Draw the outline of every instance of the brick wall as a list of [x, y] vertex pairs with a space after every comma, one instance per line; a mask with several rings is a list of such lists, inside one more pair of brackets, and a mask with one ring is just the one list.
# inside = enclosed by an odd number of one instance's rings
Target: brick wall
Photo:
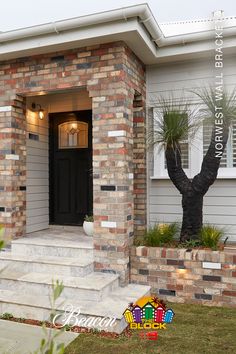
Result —
[[133, 110], [134, 137], [133, 150], [134, 174], [134, 232], [135, 236], [142, 236], [145, 231], [147, 223], [146, 216], [147, 218], [146, 212], [147, 208], [146, 199], [146, 155], [145, 151], [146, 141], [146, 130], [145, 119], [146, 113], [143, 109], [144, 104], [142, 96], [137, 94], [134, 99]]
[[171, 302], [190, 303], [199, 303], [214, 306], [220, 306], [224, 305], [229, 306], [236, 307], [236, 256], [228, 251], [194, 250], [164, 248], [154, 247], [133, 247], [131, 249], [131, 282], [150, 285], [155, 293], [161, 298]]
[[[6, 237], [18, 237], [25, 234], [26, 167], [25, 156], [26, 152], [25, 143], [26, 134], [25, 121], [25, 96], [39, 94], [43, 92], [54, 93], [83, 87], [87, 89], [92, 100], [93, 120], [93, 173], [95, 233], [94, 237], [95, 253], [95, 268], [104, 271], [112, 270], [121, 274], [122, 282], [127, 283], [129, 272], [129, 246], [132, 242], [134, 231], [134, 221], [138, 208], [138, 197], [142, 210], [136, 221], [141, 227], [145, 227], [145, 210], [143, 206], [146, 197], [145, 174], [145, 137], [144, 133], [145, 119], [145, 69], [141, 62], [123, 42], [116, 42], [107, 44], [75, 49], [66, 51], [11, 60], [0, 63], [0, 182], [1, 197], [0, 202], [0, 223], [4, 223], [6, 228]], [[137, 110], [136, 99], [137, 95], [141, 104]], [[138, 161], [137, 152], [143, 156]]]
[[7, 240], [11, 239], [13, 234], [16, 237], [21, 236], [26, 224], [26, 141], [26, 130], [25, 107], [25, 101], [23, 97], [16, 95], [14, 100], [9, 101], [6, 105], [0, 107], [0, 224], [5, 225], [5, 239]]

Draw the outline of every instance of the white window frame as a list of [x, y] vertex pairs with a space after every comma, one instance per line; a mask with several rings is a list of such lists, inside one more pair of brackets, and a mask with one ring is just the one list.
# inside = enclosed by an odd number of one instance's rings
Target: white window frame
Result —
[[[186, 174], [190, 179], [200, 172], [201, 167], [203, 159], [203, 128], [201, 125], [195, 135], [194, 139], [191, 139], [191, 143], [189, 140], [189, 168], [184, 170]], [[152, 179], [169, 179], [167, 168], [165, 170], [165, 153], [163, 144], [155, 144], [153, 151], [153, 176], [149, 177]], [[217, 179], [236, 179], [236, 167], [227, 167], [223, 168], [219, 168]], [[230, 135], [229, 137], [227, 145], [228, 147], [230, 144]], [[153, 118], [154, 116], [154, 108], [153, 110]]]

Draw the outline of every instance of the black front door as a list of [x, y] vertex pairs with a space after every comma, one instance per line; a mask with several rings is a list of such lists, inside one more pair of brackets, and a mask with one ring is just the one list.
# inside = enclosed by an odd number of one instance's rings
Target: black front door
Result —
[[62, 225], [81, 225], [86, 214], [92, 214], [92, 121], [92, 111], [75, 111], [77, 112], [59, 113], [50, 114], [50, 137], [49, 141], [50, 153], [50, 162], [49, 166], [50, 180], [50, 223]]

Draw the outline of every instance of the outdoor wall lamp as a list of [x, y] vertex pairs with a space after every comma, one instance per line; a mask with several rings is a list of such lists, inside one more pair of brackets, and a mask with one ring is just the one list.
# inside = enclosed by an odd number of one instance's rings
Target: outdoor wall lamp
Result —
[[44, 117], [44, 111], [41, 106], [40, 104], [32, 103], [32, 107], [31, 105], [33, 111], [38, 111], [39, 120], [40, 119], [42, 120]]

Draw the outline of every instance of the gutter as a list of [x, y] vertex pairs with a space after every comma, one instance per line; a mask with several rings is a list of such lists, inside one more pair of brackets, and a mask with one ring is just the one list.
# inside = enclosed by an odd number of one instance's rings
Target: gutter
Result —
[[[183, 45], [189, 43], [200, 41], [208, 40], [214, 38], [215, 34], [215, 28], [210, 29], [199, 32], [195, 32], [191, 33], [178, 35], [174, 36], [165, 37], [163, 33], [155, 19], [148, 5], [146, 4], [144, 5], [139, 5], [143, 7], [140, 17], [141, 21], [147, 29], [152, 36], [152, 40], [156, 43], [158, 47], [163, 47], [175, 45]], [[236, 35], [236, 26], [224, 28], [224, 37], [230, 37]], [[214, 27], [214, 21], [213, 24]]]
[[147, 29], [150, 28], [150, 34], [155, 36], [156, 32], [151, 29], [158, 27], [157, 32], [162, 33], [155, 20], [147, 4], [137, 5], [109, 11], [74, 18], [65, 20], [57, 21], [50, 23], [39, 25], [34, 26], [0, 33], [0, 43], [18, 40], [44, 35], [55, 33], [59, 34], [62, 32], [71, 30], [82, 27], [93, 26], [100, 24], [122, 20], [126, 21], [133, 17], [140, 18], [142, 23], [148, 22], [144, 25]]
[[[50, 23], [4, 32], [0, 32], [0, 44], [13, 41], [22, 40], [29, 38], [42, 36], [55, 33], [60, 35], [60, 33], [82, 27], [94, 26], [100, 24], [122, 20], [127, 21], [132, 18], [138, 18], [140, 23], [145, 27], [154, 43], [159, 47], [163, 47], [175, 45], [182, 45], [193, 42], [202, 41], [214, 38], [214, 29], [210, 30], [180, 35], [165, 37], [150, 9], [147, 4], [140, 4], [115, 10], [107, 11], [90, 15], [83, 16], [65, 20], [57, 21]], [[236, 36], [236, 27], [230, 27], [225, 29], [224, 30], [224, 37]]]

